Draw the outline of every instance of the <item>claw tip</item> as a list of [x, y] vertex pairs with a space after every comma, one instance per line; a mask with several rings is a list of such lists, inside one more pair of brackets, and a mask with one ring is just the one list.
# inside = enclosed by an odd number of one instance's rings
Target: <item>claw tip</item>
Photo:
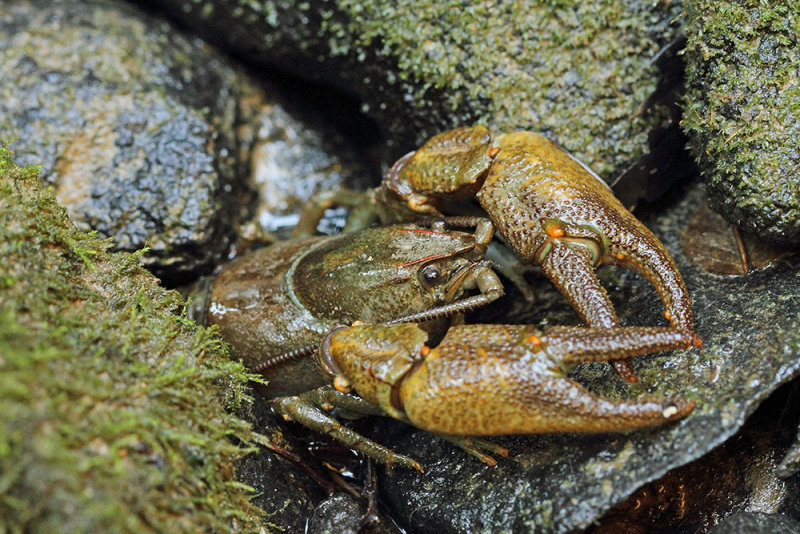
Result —
[[334, 388], [338, 391], [342, 393], [347, 393], [350, 389], [350, 383], [348, 379], [342, 375], [337, 375], [333, 381]]
[[678, 413], [678, 408], [675, 404], [670, 404], [663, 409], [662, 413], [664, 417], [668, 419], [674, 416]]

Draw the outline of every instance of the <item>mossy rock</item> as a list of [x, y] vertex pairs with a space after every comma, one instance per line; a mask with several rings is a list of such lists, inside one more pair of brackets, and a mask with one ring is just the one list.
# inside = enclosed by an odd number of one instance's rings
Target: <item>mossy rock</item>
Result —
[[416, 147], [437, 132], [481, 122], [497, 132], [525, 129], [544, 132], [606, 177], [614, 176], [648, 151], [648, 132], [669, 122], [668, 110], [650, 100], [662, 79], [654, 61], [662, 47], [677, 35], [680, 7], [678, 3], [615, 0], [608, 2], [559, 1], [522, 3], [510, 0], [494, 3], [418, 0], [399, 4], [377, 0], [321, 2], [289, 2], [285, 0], [169, 0], [158, 4], [180, 18], [191, 31], [197, 31], [253, 64], [286, 70], [300, 77], [339, 87], [362, 102], [362, 110], [383, 126], [394, 158]]
[[40, 187], [37, 168], [16, 166], [7, 147], [0, 147], [0, 332], [0, 532], [258, 532], [262, 513], [250, 503], [251, 490], [235, 479], [234, 464], [258, 438], [247, 424], [229, 411], [246, 400], [246, 376], [240, 364], [229, 361], [215, 332], [198, 327], [180, 314], [182, 302], [177, 293], [160, 288], [156, 279], [140, 267], [138, 254], [108, 253], [109, 242], [76, 230], [50, 190]]
[[768, 240], [781, 244], [800, 243], [800, 97], [800, 0], [780, 2], [692, 0], [686, 2], [687, 64], [687, 90], [683, 126], [689, 135], [693, 152], [705, 175], [707, 194], [711, 206], [733, 224]]

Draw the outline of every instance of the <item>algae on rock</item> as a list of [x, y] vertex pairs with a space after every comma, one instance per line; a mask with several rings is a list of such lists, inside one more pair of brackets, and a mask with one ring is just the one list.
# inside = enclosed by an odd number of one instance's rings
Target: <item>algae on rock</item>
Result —
[[236, 481], [233, 464], [259, 439], [246, 423], [228, 411], [245, 401], [246, 376], [241, 365], [227, 359], [218, 336], [179, 315], [182, 302], [177, 293], [160, 288], [156, 279], [139, 266], [138, 254], [108, 253], [109, 242], [76, 230], [50, 190], [40, 187], [37, 168], [16, 166], [7, 147], [0, 147], [0, 316], [0, 532], [195, 532], [260, 531], [260, 511], [250, 503], [250, 488]]
[[480, 122], [497, 131], [532, 130], [547, 134], [607, 178], [626, 168], [632, 160], [648, 152], [648, 132], [669, 122], [666, 108], [650, 101], [661, 78], [654, 61], [660, 49], [678, 34], [672, 23], [680, 13], [679, 3], [614, 0], [610, 2], [523, 2], [509, 0], [493, 3], [418, 0], [399, 4], [384, 1], [290, 2], [283, 0], [171, 0], [160, 3], [189, 26], [253, 63], [277, 67], [356, 95], [363, 103], [363, 109], [385, 128], [395, 157], [419, 145], [427, 138], [448, 128]]
[[683, 126], [689, 135], [693, 152], [705, 175], [707, 194], [711, 207], [733, 224], [778, 244], [800, 243], [800, 70], [800, 0], [779, 2], [692, 0], [686, 2], [687, 64], [687, 90]]

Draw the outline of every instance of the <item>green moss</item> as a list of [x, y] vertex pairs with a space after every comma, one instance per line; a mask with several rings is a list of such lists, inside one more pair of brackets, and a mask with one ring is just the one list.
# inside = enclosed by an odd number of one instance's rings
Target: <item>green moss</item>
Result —
[[151, 275], [139, 267], [137, 255], [108, 253], [109, 243], [76, 231], [50, 190], [40, 188], [37, 169], [16, 167], [7, 148], [0, 148], [0, 324], [0, 532], [195, 532], [258, 531], [260, 513], [249, 501], [249, 489], [235, 480], [233, 462], [249, 451], [247, 444], [258, 439], [247, 424], [227, 411], [245, 401], [246, 376], [241, 366], [228, 360], [217, 336], [179, 316], [182, 302], [176, 293], [164, 290]]
[[480, 122], [498, 131], [525, 129], [545, 132], [607, 177], [630, 164], [631, 159], [647, 152], [647, 134], [653, 127], [666, 124], [665, 109], [643, 108], [661, 78], [652, 60], [677, 31], [671, 24], [681, 9], [677, 3], [613, 0], [599, 2], [506, 0], [489, 4], [481, 2], [415, 0], [399, 3], [380, 0], [323, 2], [312, 0], [304, 2], [237, 0], [173, 0], [165, 3], [196, 27], [201, 20], [212, 37], [247, 54], [247, 60], [274, 64], [354, 93], [364, 102], [364, 109], [384, 126], [397, 154], [404, 152], [444, 129]]
[[686, 3], [687, 61], [687, 92], [683, 125], [690, 137], [693, 152], [704, 173], [710, 205], [733, 224], [779, 243], [800, 243], [800, 151], [796, 142], [800, 136], [800, 1], [766, 3], [753, 0], [745, 2], [694, 0]]

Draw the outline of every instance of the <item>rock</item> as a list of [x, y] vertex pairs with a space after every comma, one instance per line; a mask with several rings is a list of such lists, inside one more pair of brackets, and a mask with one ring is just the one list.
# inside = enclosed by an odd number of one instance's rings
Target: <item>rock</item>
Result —
[[[781, 457], [791, 439], [800, 410], [795, 400], [800, 382], [795, 380], [780, 388], [761, 404], [740, 430], [723, 444], [697, 460], [669, 472], [664, 476], [640, 488], [625, 502], [610, 511], [589, 529], [590, 534], [642, 533], [658, 531], [667, 532], [708, 532], [737, 510], [775, 514], [796, 518], [800, 515], [800, 487], [795, 480], [780, 480], [777, 467]], [[733, 532], [752, 532], [748, 528]]]
[[120, 2], [33, 1], [6, 3], [0, 9], [0, 128], [12, 143], [21, 162], [42, 164], [43, 178], [55, 187], [57, 197], [80, 227], [114, 239], [117, 249], [132, 251], [149, 246], [144, 262], [162, 277], [206, 267], [221, 257], [232, 235], [232, 218], [237, 210], [230, 202], [230, 191], [238, 189], [236, 165], [232, 157], [239, 149], [233, 128], [239, 112], [236, 102], [246, 91], [242, 75], [226, 65], [222, 56], [201, 43], [178, 34], [161, 21]]
[[122, 3], [85, 0], [80, 2], [20, 2], [0, 7], [0, 76], [5, 80], [0, 90], [0, 127], [11, 140], [21, 162], [42, 163], [44, 178], [55, 186], [57, 197], [81, 227], [113, 238], [116, 248], [131, 251], [149, 247], [143, 261], [154, 272], [172, 283], [198, 271], [209, 271], [227, 252], [236, 229], [253, 207], [255, 187], [263, 199], [257, 215], [271, 231], [289, 223], [309, 194], [322, 187], [363, 186], [368, 173], [351, 147], [320, 120], [311, 120], [308, 113], [286, 110], [277, 96], [267, 97], [241, 70], [230, 66], [227, 59], [198, 40], [181, 35], [163, 21]]
[[704, 173], [709, 204], [731, 223], [774, 243], [797, 245], [800, 241], [800, 150], [796, 147], [800, 133], [800, 2], [795, 0], [773, 4], [727, 1], [693, 0], [686, 2], [687, 66], [687, 90], [683, 126], [690, 138], [692, 151]]
[[[311, 196], [318, 192], [343, 188], [362, 190], [372, 185], [370, 179], [377, 181], [379, 175], [365, 164], [365, 160], [343, 136], [327, 122], [309, 113], [277, 103], [268, 103], [257, 109], [246, 136], [252, 149], [250, 155], [251, 169], [249, 182], [257, 195], [252, 223], [260, 233], [275, 233], [287, 237], [299, 219], [300, 214]], [[339, 220], [327, 216], [321, 223], [328, 233], [335, 233], [343, 224], [343, 214], [339, 214]]]
[[258, 438], [247, 423], [227, 410], [244, 404], [247, 377], [242, 366], [227, 359], [219, 337], [180, 316], [181, 298], [159, 286], [157, 279], [140, 267], [138, 255], [108, 252], [109, 243], [77, 230], [33, 169], [14, 166], [7, 148], [0, 147], [0, 324], [0, 470], [3, 480], [0, 495], [0, 530], [8, 532], [262, 532], [261, 513], [250, 501], [252, 490], [237, 481], [234, 465]]
[[387, 517], [380, 518], [376, 525], [364, 521], [367, 509], [363, 502], [356, 499], [348, 493], [339, 492], [332, 495], [318, 505], [310, 519], [307, 534], [399, 534], [404, 531], [399, 530]]
[[185, 24], [251, 63], [279, 68], [358, 96], [368, 114], [384, 127], [391, 146], [390, 161], [414, 148], [433, 135], [450, 128], [480, 122], [499, 132], [529, 129], [546, 133], [607, 178], [621, 172], [636, 158], [649, 151], [648, 132], [671, 123], [670, 111], [653, 98], [663, 78], [654, 63], [660, 49], [675, 37], [679, 29], [672, 24], [680, 12], [680, 4], [618, 1], [609, 3], [576, 2], [541, 5], [504, 1], [494, 5], [420, 1], [394, 6], [379, 2], [306, 2], [226, 0], [171, 0], [159, 3]]
[[[255, 489], [255, 495], [252, 500], [253, 504], [265, 511], [267, 526], [272, 530], [290, 532], [301, 532], [305, 530], [308, 519], [314, 511], [315, 504], [321, 499], [322, 487], [318, 486], [298, 465], [277, 454], [262, 444], [256, 452], [243, 458], [237, 465], [237, 475], [240, 481]], [[267, 404], [260, 397], [256, 397], [255, 401], [242, 416], [253, 424], [253, 428], [268, 439], [268, 443], [274, 447], [289, 447], [279, 428], [274, 421]]]
[[224, 253], [232, 233], [231, 218], [236, 211], [225, 197], [237, 177], [232, 156], [237, 147], [233, 129], [236, 111], [230, 99], [245, 92], [240, 75], [222, 63], [222, 57], [206, 46], [171, 32], [165, 24], [124, 4], [88, 2], [19, 2], [0, 7], [2, 74], [4, 83], [0, 89], [0, 124], [6, 135], [13, 139], [20, 161], [42, 163], [43, 177], [55, 187], [58, 198], [83, 229], [93, 229], [113, 239], [120, 250], [137, 250], [148, 245], [145, 263], [162, 276], [207, 267]]
[[800, 533], [800, 522], [781, 514], [754, 513], [752, 512], [739, 512], [725, 519], [720, 525], [709, 531], [709, 534], [737, 534], [746, 532], [750, 534], [795, 534]]

